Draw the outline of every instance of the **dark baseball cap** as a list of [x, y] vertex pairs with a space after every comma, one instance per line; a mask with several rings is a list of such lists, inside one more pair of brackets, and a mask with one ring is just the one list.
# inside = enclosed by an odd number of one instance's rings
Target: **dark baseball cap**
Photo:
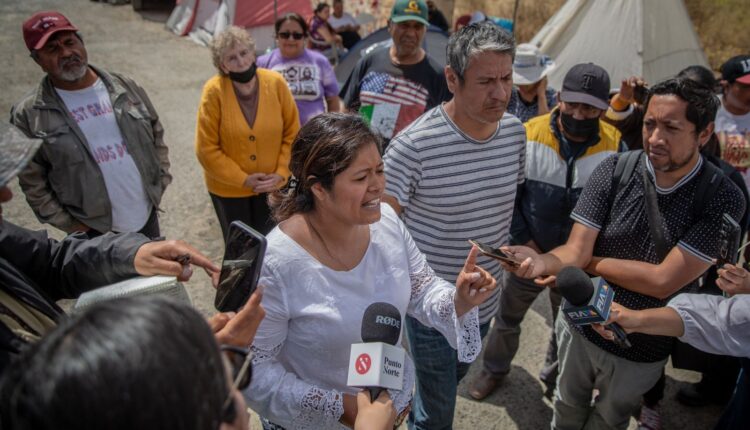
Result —
[[734, 82], [739, 82], [745, 84], [750, 84], [750, 55], [738, 55], [727, 60], [721, 67], [722, 79], [731, 83]]
[[62, 31], [79, 31], [65, 16], [55, 11], [41, 11], [36, 13], [26, 20], [22, 26], [24, 40], [29, 51], [41, 49], [53, 34]]
[[424, 0], [396, 0], [392, 9], [390, 20], [395, 23], [399, 23], [407, 21], [416, 21], [426, 26], [429, 26], [428, 17], [428, 9]]
[[565, 76], [560, 96], [560, 100], [564, 102], [575, 103], [582, 103], [590, 105], [599, 109], [606, 110], [609, 105], [610, 79], [608, 73], [601, 67], [592, 63], [585, 63], [573, 66]]

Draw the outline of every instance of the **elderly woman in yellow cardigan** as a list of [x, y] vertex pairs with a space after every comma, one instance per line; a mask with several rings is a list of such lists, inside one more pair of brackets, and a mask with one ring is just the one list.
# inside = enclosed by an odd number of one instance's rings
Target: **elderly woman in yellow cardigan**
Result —
[[232, 26], [215, 37], [211, 45], [212, 60], [219, 73], [207, 81], [204, 86], [197, 117], [196, 136], [196, 155], [204, 170], [205, 181], [225, 239], [231, 222], [238, 219], [264, 234], [274, 227], [266, 199], [267, 194], [286, 184], [290, 174], [288, 167], [292, 142], [300, 127], [296, 104], [284, 78], [276, 72], [255, 67], [255, 43], [245, 30]]

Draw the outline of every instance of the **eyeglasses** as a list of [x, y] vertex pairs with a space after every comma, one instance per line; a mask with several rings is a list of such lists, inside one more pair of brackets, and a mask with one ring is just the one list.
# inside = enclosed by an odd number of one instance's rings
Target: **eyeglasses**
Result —
[[294, 40], [300, 40], [304, 38], [305, 34], [304, 33], [296, 32], [280, 32], [279, 34], [278, 32], [278, 37], [282, 39], [288, 39], [292, 36]]
[[233, 382], [227, 397], [222, 407], [222, 421], [228, 423], [233, 423], [236, 417], [235, 403], [233, 400], [233, 394], [235, 389], [240, 391], [246, 389], [249, 385], [252, 375], [252, 360], [254, 355], [249, 349], [241, 348], [229, 345], [221, 345], [220, 349], [228, 359], [232, 368], [232, 372]]

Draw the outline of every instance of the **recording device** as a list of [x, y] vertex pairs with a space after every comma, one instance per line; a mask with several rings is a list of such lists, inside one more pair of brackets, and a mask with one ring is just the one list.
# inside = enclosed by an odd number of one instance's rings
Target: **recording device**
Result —
[[220, 278], [215, 299], [215, 308], [222, 312], [236, 311], [244, 305], [252, 293], [255, 291], [260, 273], [267, 244], [265, 237], [245, 224], [239, 221], [235, 221], [230, 224], [224, 257], [221, 269]]
[[399, 339], [401, 331], [401, 315], [396, 307], [388, 303], [376, 302], [367, 307], [363, 316], [361, 331], [362, 343], [351, 345], [347, 386], [368, 388], [373, 403], [383, 389], [402, 390], [405, 359], [405, 353], [402, 348], [395, 346]]
[[475, 240], [470, 239], [469, 242], [477, 247], [482, 254], [489, 257], [502, 261], [514, 267], [517, 267], [521, 264], [517, 260], [504, 252], [498, 248], [494, 248], [488, 245]]
[[[569, 321], [576, 325], [586, 325], [606, 322], [608, 318], [612, 301], [614, 297], [614, 291], [603, 278], [599, 277], [591, 279], [582, 269], [572, 266], [565, 266], [557, 275], [556, 284], [561, 294], [565, 299], [562, 309]], [[612, 323], [603, 327], [613, 332], [615, 344], [622, 348], [630, 348], [631, 346], [626, 333], [618, 323]]]
[[739, 224], [728, 214], [724, 212], [719, 234], [719, 253], [716, 264], [718, 268], [722, 268], [726, 263], [733, 264], [737, 264], [739, 257], [739, 249], [741, 237], [741, 230]]

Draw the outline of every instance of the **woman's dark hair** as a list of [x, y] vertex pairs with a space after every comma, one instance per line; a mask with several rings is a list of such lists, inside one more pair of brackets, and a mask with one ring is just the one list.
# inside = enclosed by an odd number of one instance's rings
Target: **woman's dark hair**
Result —
[[713, 91], [699, 83], [690, 79], [678, 77], [668, 79], [657, 84], [651, 88], [645, 104], [646, 111], [651, 100], [654, 96], [665, 95], [673, 95], [687, 102], [686, 113], [687, 120], [695, 125], [695, 131], [696, 135], [702, 132], [709, 124], [715, 120], [716, 114], [719, 107], [719, 101]]
[[277, 19], [275, 23], [275, 33], [277, 37], [281, 27], [286, 21], [294, 21], [298, 23], [302, 29], [303, 34], [308, 37], [308, 28], [307, 24], [303, 18], [299, 14], [292, 12], [290, 12]]
[[317, 14], [319, 13], [326, 8], [330, 6], [327, 3], [323, 2], [320, 3], [318, 3], [314, 10], [314, 13]]
[[314, 117], [302, 127], [293, 143], [289, 168], [294, 178], [287, 187], [272, 194], [269, 199], [275, 221], [280, 222], [297, 213], [309, 212], [314, 209], [314, 198], [311, 188], [316, 183], [320, 183], [324, 189], [329, 190], [333, 187], [335, 177], [350, 166], [360, 149], [370, 144], [375, 144], [380, 152], [380, 139], [359, 115], [339, 113], [325, 113]]
[[719, 83], [712, 71], [705, 67], [700, 65], [693, 65], [685, 68], [678, 73], [675, 77], [681, 78], [690, 79], [710, 89], [715, 92], [718, 92]]
[[230, 391], [221, 354], [209, 326], [200, 314], [190, 306], [165, 298], [152, 296], [114, 300], [96, 305], [74, 319], [67, 320], [30, 348], [6, 369], [0, 392], [0, 408], [3, 428], [36, 430], [57, 429], [107, 429], [111, 430], [154, 429], [204, 430], [220, 428], [223, 404]]

